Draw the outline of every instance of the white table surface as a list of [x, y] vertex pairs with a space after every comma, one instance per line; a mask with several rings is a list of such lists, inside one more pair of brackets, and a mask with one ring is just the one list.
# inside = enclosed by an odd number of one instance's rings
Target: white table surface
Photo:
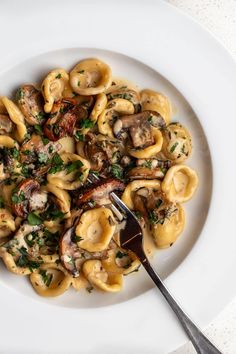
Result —
[[[167, 0], [167, 1], [193, 17], [198, 22], [206, 28], [217, 38], [221, 41], [221, 42], [234, 57], [236, 60], [236, 0]], [[224, 354], [236, 354], [236, 297], [233, 302], [229, 304], [207, 328], [204, 332], [209, 336]], [[194, 354], [195, 352], [191, 344], [189, 343], [174, 351], [172, 354]]]

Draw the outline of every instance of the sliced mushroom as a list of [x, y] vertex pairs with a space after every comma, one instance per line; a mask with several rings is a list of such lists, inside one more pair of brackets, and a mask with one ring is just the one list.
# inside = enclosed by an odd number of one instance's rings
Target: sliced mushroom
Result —
[[130, 180], [145, 179], [163, 179], [165, 174], [163, 170], [159, 167], [158, 167], [151, 169], [147, 167], [135, 167], [129, 171], [127, 175], [127, 176]]
[[91, 164], [91, 169], [95, 171], [100, 171], [102, 168], [106, 159], [106, 155], [104, 151], [100, 145], [97, 142], [96, 136], [90, 133], [87, 136], [87, 140], [84, 146], [84, 149], [85, 157], [88, 158]]
[[29, 212], [30, 208], [30, 200], [31, 196], [35, 193], [38, 193], [40, 189], [40, 185], [36, 180], [30, 179], [25, 179], [17, 186], [15, 190], [13, 190], [12, 197], [12, 208], [15, 214], [20, 217], [26, 217]]
[[19, 107], [24, 115], [25, 118], [27, 122], [31, 125], [40, 124], [40, 125], [44, 123], [45, 119], [44, 104], [44, 100], [42, 95], [40, 91], [36, 89], [33, 85], [27, 84], [28, 85], [23, 85], [17, 90], [16, 97], [17, 102]]
[[75, 99], [63, 99], [53, 104], [50, 116], [44, 126], [44, 133], [51, 141], [56, 141], [66, 136], [73, 136], [74, 129], [76, 125], [76, 122], [87, 118], [88, 113], [85, 107], [81, 105], [81, 106], [77, 105]]
[[128, 130], [134, 147], [143, 147], [152, 145], [154, 142], [151, 129], [152, 126], [159, 129], [163, 129], [165, 126], [165, 122], [163, 118], [156, 112], [152, 111], [145, 111], [140, 113], [131, 115], [127, 115], [120, 118], [114, 123], [113, 129], [114, 135], [120, 138], [124, 132]]
[[103, 205], [111, 203], [109, 196], [111, 192], [116, 191], [123, 191], [125, 187], [124, 183], [119, 180], [115, 179], [108, 179], [100, 181], [96, 184], [94, 184], [83, 190], [79, 192], [78, 196], [75, 198], [75, 202], [77, 206], [79, 206], [89, 202], [93, 202], [97, 205]]
[[101, 135], [95, 135], [90, 132], [87, 136], [87, 140], [84, 146], [84, 152], [86, 157], [90, 160], [91, 164], [91, 169], [96, 171], [100, 171], [104, 166], [107, 162], [111, 163], [116, 163], [119, 158], [124, 154], [124, 146], [120, 140]]
[[21, 163], [32, 163], [37, 162], [38, 158], [38, 156], [43, 156], [45, 160], [45, 161], [51, 159], [54, 154], [58, 152], [61, 148], [61, 145], [58, 141], [57, 143], [50, 141], [44, 141], [40, 135], [33, 134], [31, 138], [21, 146], [20, 153], [20, 157]]
[[9, 117], [8, 114], [6, 114], [0, 113], [0, 135], [2, 134], [4, 134], [2, 135], [7, 134], [12, 132], [13, 126], [12, 122]]

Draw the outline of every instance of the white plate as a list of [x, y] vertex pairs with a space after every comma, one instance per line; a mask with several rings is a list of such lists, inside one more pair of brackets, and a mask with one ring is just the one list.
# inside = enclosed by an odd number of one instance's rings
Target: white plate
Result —
[[[159, 252], [153, 263], [160, 271], [163, 276], [168, 276], [166, 282], [181, 304], [200, 326], [205, 326], [235, 294], [236, 285], [233, 279], [233, 273], [236, 263], [234, 253], [235, 242], [234, 229], [235, 199], [234, 180], [235, 176], [234, 159], [234, 130], [235, 126], [234, 111], [236, 68], [234, 62], [221, 46], [206, 32], [191, 20], [163, 2], [152, 1], [138, 2], [125, 1], [113, 2], [104, 1], [37, 2], [32, 6], [30, 1], [23, 0], [0, 4], [0, 27], [2, 35], [0, 65], [0, 94], [10, 93], [20, 82], [36, 80], [50, 68], [57, 66], [69, 67], [82, 57], [99, 56], [111, 65], [115, 73], [131, 79], [142, 87], [146, 86], [162, 90], [171, 98], [178, 110], [176, 118], [188, 126], [193, 135], [194, 145], [194, 156], [188, 163], [199, 171], [201, 185], [195, 199], [188, 204], [187, 211], [188, 224], [184, 234], [174, 246], [166, 251]], [[185, 338], [174, 317], [156, 289], [149, 290], [152, 284], [143, 272], [127, 277], [124, 291], [116, 295], [65, 294], [62, 298], [43, 301], [35, 296], [23, 279], [7, 274], [1, 269], [1, 295], [2, 305], [1, 314], [2, 322], [0, 350], [31, 352], [37, 347], [41, 351], [92, 353], [104, 352], [167, 353], [181, 343]], [[205, 136], [210, 147], [213, 173], [213, 191], [209, 215], [202, 231], [210, 199], [211, 187], [211, 161]], [[85, 48], [104, 48], [104, 50]]]

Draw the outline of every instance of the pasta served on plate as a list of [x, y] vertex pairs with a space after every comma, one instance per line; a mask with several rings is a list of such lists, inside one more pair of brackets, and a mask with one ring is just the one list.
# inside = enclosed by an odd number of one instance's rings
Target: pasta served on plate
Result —
[[113, 209], [108, 195], [114, 190], [136, 215], [143, 229], [147, 230], [157, 248], [167, 248], [173, 244], [184, 229], [185, 219], [183, 203], [191, 199], [198, 185], [197, 173], [184, 163], [192, 152], [191, 136], [187, 129], [178, 122], [171, 122], [171, 105], [169, 99], [161, 93], [148, 89], [140, 91], [128, 82], [114, 78], [110, 66], [98, 59], [86, 59], [81, 61], [69, 72], [60, 67], [49, 72], [40, 85], [24, 84], [19, 87], [14, 98], [0, 97], [0, 256], [9, 271], [19, 275], [28, 275], [32, 286], [39, 295], [51, 297], [61, 295], [72, 286], [77, 291], [84, 287], [89, 290], [93, 287], [106, 292], [119, 292], [122, 288], [123, 276], [138, 270], [140, 263], [135, 254], [120, 247], [119, 234], [122, 225]]

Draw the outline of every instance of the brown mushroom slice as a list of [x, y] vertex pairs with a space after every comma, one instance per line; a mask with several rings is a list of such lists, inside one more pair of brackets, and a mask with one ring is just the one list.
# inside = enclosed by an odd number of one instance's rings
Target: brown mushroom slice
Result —
[[120, 118], [116, 121], [113, 127], [113, 131], [116, 137], [120, 138], [124, 132], [124, 131], [128, 130], [133, 144], [134, 148], [149, 146], [153, 144], [154, 140], [151, 127], [154, 127], [162, 130], [165, 126], [165, 122], [163, 118], [156, 112], [152, 111], [145, 111], [140, 113], [131, 115], [127, 115]]
[[51, 159], [53, 155], [61, 149], [62, 145], [58, 142], [47, 141], [43, 140], [41, 136], [34, 134], [33, 134], [30, 140], [29, 140], [23, 144], [22, 145], [20, 151], [20, 157], [21, 163], [31, 163], [37, 161], [39, 156], [41, 156], [46, 160], [47, 160]]
[[119, 161], [117, 161], [124, 153], [124, 146], [121, 141], [117, 139], [104, 136], [100, 134], [96, 135], [89, 133], [87, 136], [87, 140], [84, 146], [84, 151], [85, 155], [91, 163], [91, 169], [96, 171], [100, 171], [104, 166], [105, 162], [115, 163]]
[[36, 180], [30, 179], [25, 179], [13, 190], [12, 197], [11, 196], [12, 202], [12, 208], [15, 214], [20, 217], [26, 217], [29, 212], [30, 203], [30, 199], [32, 195], [40, 190], [40, 185]]
[[91, 169], [95, 171], [100, 171], [102, 168], [107, 157], [101, 146], [99, 145], [97, 141], [97, 137], [93, 134], [89, 133], [87, 136], [87, 140], [85, 144], [83, 150], [84, 148], [85, 157], [88, 158], [91, 164]]
[[66, 136], [73, 136], [75, 126], [78, 120], [86, 119], [88, 115], [88, 112], [85, 107], [81, 105], [81, 106], [77, 105], [75, 99], [64, 99], [57, 101], [53, 106], [49, 118], [44, 126], [44, 133], [51, 141], [56, 141]]
[[13, 128], [13, 124], [8, 115], [6, 114], [0, 113], [0, 135], [3, 135], [11, 133]]
[[130, 180], [141, 179], [163, 179], [165, 175], [162, 168], [158, 167], [151, 169], [147, 167], [135, 167], [129, 171], [127, 175], [127, 176]]
[[123, 116], [116, 121], [113, 127], [114, 134], [118, 137], [122, 134], [122, 130], [128, 129], [133, 126], [137, 126], [140, 125], [145, 122], [148, 122], [154, 127], [161, 129], [165, 128], [166, 125], [164, 120], [161, 116], [161, 115], [154, 111], [144, 111], [139, 113], [131, 115], [127, 115]]
[[22, 85], [17, 91], [16, 96], [16, 100], [20, 109], [24, 115], [27, 122], [31, 125], [40, 124], [40, 125], [44, 123], [45, 119], [44, 104], [44, 100], [41, 92], [34, 87], [33, 85], [27, 84], [26, 85]]
[[100, 181], [96, 184], [91, 185], [91, 186], [79, 192], [79, 193], [75, 200], [76, 205], [79, 206], [86, 203], [91, 202], [95, 203], [97, 205], [104, 205], [109, 204], [111, 203], [110, 198], [109, 196], [111, 192], [116, 191], [123, 191], [125, 187], [124, 183], [119, 180], [110, 178]]
[[89, 259], [105, 259], [107, 256], [107, 251], [95, 252], [89, 252], [79, 247], [76, 242], [75, 227], [78, 221], [78, 218], [81, 214], [82, 210], [81, 212], [77, 213], [77, 218], [73, 226], [66, 230], [62, 236], [60, 240], [59, 249], [60, 259], [64, 268], [71, 274], [75, 277], [79, 277], [81, 267], [84, 262]]

